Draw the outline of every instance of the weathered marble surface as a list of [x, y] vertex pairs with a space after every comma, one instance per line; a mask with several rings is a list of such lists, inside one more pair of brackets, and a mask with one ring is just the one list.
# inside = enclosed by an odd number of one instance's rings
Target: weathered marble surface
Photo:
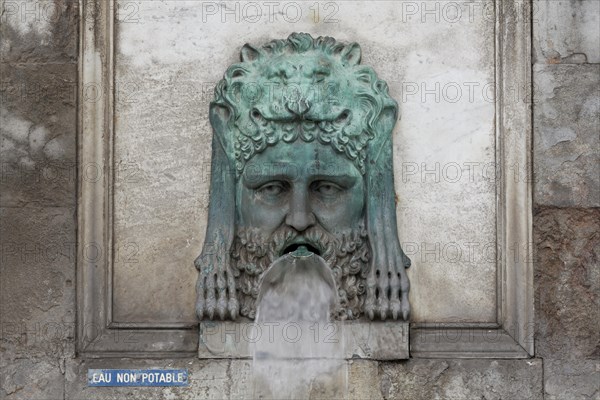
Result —
[[535, 64], [534, 69], [534, 198], [534, 202], [539, 205], [566, 207], [600, 207], [600, 137], [598, 133], [600, 129], [600, 65], [553, 65]]
[[399, 232], [402, 245], [411, 249], [414, 267], [409, 270], [413, 321], [496, 321], [496, 309], [494, 131], [494, 21], [480, 9], [470, 18], [466, 10], [458, 20], [443, 17], [451, 2], [440, 2], [439, 16], [401, 4], [387, 2], [337, 2], [336, 23], [324, 22], [323, 18], [335, 10], [321, 10], [320, 22], [315, 22], [309, 3], [298, 3], [300, 18], [293, 21], [292, 8], [275, 13], [250, 16], [244, 2], [234, 3], [227, 10], [213, 9], [201, 2], [142, 2], [133, 10], [137, 23], [123, 15], [118, 25], [116, 66], [117, 106], [115, 161], [118, 166], [132, 166], [136, 175], [118, 178], [115, 187], [115, 242], [118, 248], [136, 247], [136, 262], [121, 260], [115, 264], [114, 315], [117, 321], [149, 321], [194, 322], [194, 309], [196, 272], [192, 264], [203, 243], [207, 204], [211, 135], [207, 112], [213, 88], [227, 66], [235, 61], [244, 42], [262, 43], [271, 38], [285, 38], [293, 31], [332, 36], [339, 40], [359, 42], [363, 49], [363, 64], [374, 65], [380, 77], [389, 83], [391, 95], [399, 101], [402, 116], [394, 135], [394, 143]]
[[533, 0], [533, 45], [535, 62], [548, 64], [567, 63], [579, 64], [584, 63], [600, 63], [600, 3], [596, 0], [577, 0], [567, 1], [545, 0]]

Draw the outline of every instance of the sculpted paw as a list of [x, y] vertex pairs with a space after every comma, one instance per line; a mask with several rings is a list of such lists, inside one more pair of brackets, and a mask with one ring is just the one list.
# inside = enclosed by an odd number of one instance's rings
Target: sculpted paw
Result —
[[378, 317], [382, 320], [388, 319], [399, 320], [397, 319], [408, 320], [410, 312], [410, 307], [408, 299], [409, 283], [405, 268], [405, 259], [399, 244], [393, 245], [386, 246], [385, 250], [375, 255], [372, 268], [375, 268], [375, 286], [378, 290], [367, 291], [367, 297], [364, 310], [367, 316], [372, 320]]
[[377, 313], [381, 320], [385, 320], [388, 314], [389, 306], [389, 302], [387, 297], [386, 290], [380, 290], [379, 292], [379, 296], [377, 299]]
[[400, 317], [401, 313], [401, 302], [397, 299], [395, 299], [391, 301], [390, 305], [391, 319], [396, 320]]
[[375, 280], [370, 277], [367, 280], [367, 286], [365, 304], [364, 302], [363, 310], [366, 315], [370, 320], [374, 320], [375, 316], [375, 302], [376, 294], [375, 287], [376, 285]]
[[229, 299], [228, 306], [228, 311], [230, 316], [233, 321], [237, 318], [239, 310], [239, 303], [237, 299], [234, 295], [233, 297]]
[[410, 314], [410, 306], [408, 298], [408, 288], [406, 292], [402, 294], [402, 318], [403, 320], [408, 321]]
[[[218, 262], [216, 257], [210, 256], [206, 257], [200, 256], [195, 263], [199, 271], [199, 275], [196, 287], [197, 294], [196, 309], [196, 313], [199, 319], [214, 319], [218, 318], [222, 320], [229, 319], [235, 319], [239, 311], [239, 305], [235, 295], [235, 284], [229, 269], [229, 265], [223, 265], [222, 256]], [[218, 269], [214, 265], [221, 265]]]

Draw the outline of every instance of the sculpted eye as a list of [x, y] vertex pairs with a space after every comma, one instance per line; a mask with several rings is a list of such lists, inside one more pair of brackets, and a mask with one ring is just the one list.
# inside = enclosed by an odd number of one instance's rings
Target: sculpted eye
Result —
[[318, 181], [313, 184], [313, 190], [323, 196], [335, 196], [341, 192], [343, 188], [336, 184], [331, 182], [325, 181]]
[[258, 189], [258, 192], [263, 195], [272, 197], [277, 196], [283, 193], [286, 189], [287, 188], [285, 182], [274, 181], [263, 185]]
[[345, 124], [349, 118], [350, 116], [350, 114], [349, 110], [345, 110], [336, 118], [335, 123], [338, 124]]

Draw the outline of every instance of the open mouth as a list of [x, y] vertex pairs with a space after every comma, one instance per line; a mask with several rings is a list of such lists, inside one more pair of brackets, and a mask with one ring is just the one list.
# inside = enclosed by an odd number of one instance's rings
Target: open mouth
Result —
[[299, 243], [294, 243], [288, 246], [283, 250], [281, 255], [283, 255], [294, 252], [295, 251], [300, 247], [304, 247], [309, 251], [315, 254], [320, 256], [321, 252], [317, 248], [312, 245], [308, 243], [302, 242], [297, 242]]

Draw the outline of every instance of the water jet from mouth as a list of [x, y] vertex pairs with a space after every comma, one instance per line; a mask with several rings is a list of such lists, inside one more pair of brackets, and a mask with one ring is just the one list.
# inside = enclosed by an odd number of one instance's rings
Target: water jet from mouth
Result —
[[257, 303], [257, 313], [254, 327], [252, 348], [253, 360], [254, 398], [267, 399], [301, 399], [315, 397], [347, 398], [347, 366], [344, 356], [344, 337], [341, 324], [332, 322], [330, 317], [337, 308], [338, 296], [334, 278], [331, 269], [322, 258], [304, 245], [300, 245], [273, 262], [262, 277]]

